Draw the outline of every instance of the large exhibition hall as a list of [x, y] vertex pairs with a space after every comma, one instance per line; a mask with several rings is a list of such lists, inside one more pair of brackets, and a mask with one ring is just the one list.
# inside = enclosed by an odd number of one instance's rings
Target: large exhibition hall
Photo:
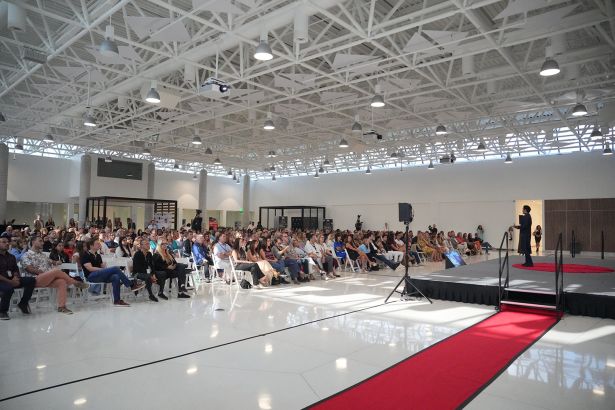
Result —
[[0, 0], [0, 410], [122, 409], [337, 410], [345, 409], [608, 410], [615, 408], [615, 68], [615, 2], [611, 0]]

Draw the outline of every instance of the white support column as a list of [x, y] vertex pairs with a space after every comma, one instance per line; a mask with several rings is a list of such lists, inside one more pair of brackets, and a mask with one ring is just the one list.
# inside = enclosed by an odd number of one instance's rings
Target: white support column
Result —
[[1, 142], [0, 147], [0, 223], [4, 223], [4, 222], [7, 217], [6, 213], [7, 209], [7, 201], [8, 179], [8, 169], [9, 153], [9, 149], [7, 145]]
[[241, 217], [242, 227], [244, 228], [248, 226], [250, 221], [250, 178], [248, 174], [243, 175], [243, 199], [242, 204], [243, 212]]
[[[90, 195], [91, 177], [91, 155], [86, 154], [81, 157], [80, 181], [79, 198], [79, 227], [83, 227], [85, 223], [86, 214], [87, 206], [87, 199]], [[90, 219], [92, 216], [90, 214]]]
[[[155, 165], [153, 162], [149, 162], [147, 169], [147, 178], [148, 176], [147, 185], [147, 199], [154, 199], [155, 175]], [[150, 221], [153, 219], [154, 213], [154, 207], [153, 203], [148, 203], [145, 207], [145, 226], [149, 225]]]
[[[205, 218], [207, 208], [206, 202], [207, 194], [207, 170], [201, 168], [200, 173], [199, 181], [198, 200], [198, 209], [201, 209]], [[206, 224], [204, 221], [203, 225], [206, 226]]]

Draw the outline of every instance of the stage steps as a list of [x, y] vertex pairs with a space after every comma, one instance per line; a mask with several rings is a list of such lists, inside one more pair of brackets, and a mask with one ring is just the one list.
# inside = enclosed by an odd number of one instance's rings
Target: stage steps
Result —
[[551, 311], [557, 311], [556, 298], [556, 292], [544, 291], [530, 289], [514, 288], [508, 287], [504, 289], [504, 294], [501, 303], [503, 305]]

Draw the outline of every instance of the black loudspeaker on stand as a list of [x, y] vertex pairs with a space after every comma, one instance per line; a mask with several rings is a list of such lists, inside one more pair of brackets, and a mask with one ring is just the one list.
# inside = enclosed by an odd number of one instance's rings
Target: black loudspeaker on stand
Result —
[[[408, 272], [410, 262], [408, 257], [409, 249], [409, 225], [412, 221], [414, 216], [412, 206], [408, 203], [399, 203], [399, 221], [404, 223], [406, 228], [405, 243], [406, 247], [405, 252], [405, 271], [404, 275], [385, 300], [386, 304], [394, 293], [398, 293], [403, 299], [408, 298], [413, 296], [425, 298], [429, 303], [433, 303], [430, 299], [421, 292], [412, 282]], [[399, 292], [398, 288], [403, 283], [404, 285], [403, 290]]]

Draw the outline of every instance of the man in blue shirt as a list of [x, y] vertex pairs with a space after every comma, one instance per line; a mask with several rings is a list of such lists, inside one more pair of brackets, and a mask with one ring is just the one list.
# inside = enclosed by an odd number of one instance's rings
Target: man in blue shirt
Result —
[[206, 282], [209, 282], [209, 274], [208, 265], [213, 266], [213, 261], [209, 254], [209, 251], [205, 243], [205, 238], [203, 234], [198, 234], [195, 241], [192, 246], [192, 253], [193, 261], [199, 268], [204, 267], [204, 270]]

